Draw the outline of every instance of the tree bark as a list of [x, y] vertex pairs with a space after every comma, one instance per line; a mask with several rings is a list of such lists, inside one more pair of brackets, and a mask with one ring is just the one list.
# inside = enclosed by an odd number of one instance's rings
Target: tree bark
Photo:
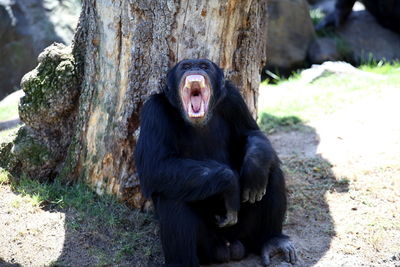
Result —
[[144, 102], [151, 93], [158, 91], [162, 88], [167, 70], [180, 60], [187, 58], [207, 58], [219, 64], [225, 71], [226, 76], [238, 86], [254, 116], [257, 110], [256, 102], [260, 78], [260, 71], [265, 62], [266, 33], [265, 16], [266, 1], [252, 0], [235, 1], [235, 0], [208, 1], [180, 0], [141, 1], [125, 0], [85, 0], [73, 46], [75, 56], [81, 81], [81, 88], [76, 126], [66, 160], [60, 173], [66, 179], [76, 178], [85, 179], [94, 186], [100, 195], [105, 192], [115, 194], [135, 207], [143, 208], [146, 202], [140, 193], [138, 178], [135, 173], [133, 154], [139, 130], [139, 112]]

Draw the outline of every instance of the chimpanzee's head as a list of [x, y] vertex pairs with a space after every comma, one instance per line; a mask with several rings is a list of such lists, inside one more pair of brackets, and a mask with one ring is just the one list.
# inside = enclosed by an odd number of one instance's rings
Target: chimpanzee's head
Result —
[[214, 63], [205, 59], [190, 59], [188, 60], [182, 60], [169, 71], [167, 77], [167, 85], [164, 91], [169, 100], [172, 105], [181, 110], [184, 119], [195, 126], [202, 126], [206, 124], [211, 117], [213, 110], [220, 100], [225, 96], [226, 92], [224, 85], [224, 75], [222, 70]]

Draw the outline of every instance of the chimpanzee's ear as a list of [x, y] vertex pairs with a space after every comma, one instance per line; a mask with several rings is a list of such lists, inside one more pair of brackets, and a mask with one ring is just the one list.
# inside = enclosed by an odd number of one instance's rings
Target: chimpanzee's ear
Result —
[[225, 69], [221, 68], [220, 69], [222, 73], [222, 77], [221, 75], [222, 81], [224, 84], [225, 82]]
[[170, 90], [167, 84], [166, 84], [162, 87], [162, 91], [167, 94]]
[[218, 73], [218, 75], [217, 73], [221, 86], [224, 86], [225, 84], [225, 70], [217, 65], [218, 64], [213, 63], [215, 68], [217, 69]]
[[225, 74], [224, 76], [225, 71], [224, 69], [220, 67], [215, 63], [211, 61], [212, 65], [213, 65], [214, 69], [216, 69], [218, 73], [218, 76], [222, 78], [225, 78]]

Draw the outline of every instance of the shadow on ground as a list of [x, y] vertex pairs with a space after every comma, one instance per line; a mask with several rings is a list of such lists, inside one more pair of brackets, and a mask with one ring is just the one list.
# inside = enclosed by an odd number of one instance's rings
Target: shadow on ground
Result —
[[17, 263], [16, 264], [12, 263], [9, 263], [5, 261], [0, 257], [0, 266], [5, 267], [20, 267], [21, 265]]
[[334, 191], [342, 193], [348, 192], [348, 179], [337, 179], [333, 172], [331, 163], [322, 157], [317, 152], [319, 141], [315, 128], [302, 124], [297, 126], [295, 131], [291, 131], [277, 132], [270, 135], [270, 139], [282, 160], [287, 182], [289, 206], [284, 229], [287, 234], [291, 236], [297, 248], [301, 259], [299, 263], [300, 266], [311, 266], [319, 261], [324, 255], [330, 247], [331, 240], [335, 235], [335, 225], [325, 198], [325, 193]]

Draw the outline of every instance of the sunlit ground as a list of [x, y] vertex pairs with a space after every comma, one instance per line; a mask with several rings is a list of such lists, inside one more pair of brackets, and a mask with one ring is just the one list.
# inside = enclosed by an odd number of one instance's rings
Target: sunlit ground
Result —
[[36, 195], [23, 195], [12, 192], [10, 186], [6, 183], [6, 179], [4, 173], [0, 173], [0, 223], [1, 227], [0, 234], [0, 258], [10, 263], [21, 263], [25, 266], [46, 266], [57, 259], [61, 254], [63, 248], [65, 236], [65, 214], [61, 212], [52, 212], [43, 210], [40, 206], [40, 201]]
[[[399, 105], [400, 93], [400, 64], [365, 67], [360, 68], [368, 72], [360, 75], [334, 75], [322, 78], [310, 84], [306, 84], [299, 75], [275, 85], [262, 85], [259, 101], [260, 114], [265, 113], [282, 118], [295, 115], [305, 126], [292, 126], [296, 134], [290, 134], [290, 127], [285, 133], [272, 131], [271, 139], [277, 140], [278, 150], [284, 150], [287, 156], [292, 148], [295, 158], [305, 158], [301, 163], [306, 165], [314, 157], [333, 164], [331, 169], [336, 181], [348, 181], [348, 191], [328, 190], [321, 196], [328, 207], [329, 216], [318, 218], [318, 225], [333, 224], [333, 234], [331, 238], [320, 229], [315, 234], [315, 228], [306, 227], [311, 221], [294, 210], [288, 215], [297, 216], [294, 225], [286, 228], [296, 237], [307, 263], [319, 266], [359, 266], [363, 265], [384, 266], [396, 266], [400, 264], [400, 219], [398, 213], [400, 209], [400, 163], [399, 159], [400, 143]], [[318, 209], [318, 205], [310, 205], [310, 200], [318, 196], [312, 194], [312, 184], [305, 185], [309, 193], [299, 197], [297, 193], [300, 189], [299, 175], [290, 173], [288, 182], [291, 193], [291, 205], [300, 205], [306, 212], [311, 208]], [[311, 150], [315, 142], [314, 156], [303, 147], [305, 142]], [[318, 168], [309, 172], [308, 178], [319, 172]], [[283, 157], [283, 163], [288, 162], [288, 158]], [[319, 244], [319, 248], [313, 247], [315, 243]], [[314, 141], [309, 140], [314, 133]]]

